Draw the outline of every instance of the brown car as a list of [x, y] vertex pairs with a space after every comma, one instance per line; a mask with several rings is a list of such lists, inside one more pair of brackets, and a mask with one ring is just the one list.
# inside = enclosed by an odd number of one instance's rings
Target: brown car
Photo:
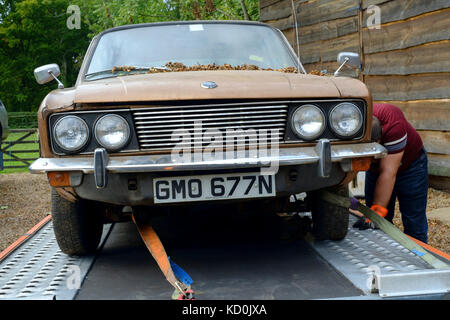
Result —
[[[385, 148], [370, 140], [372, 112], [372, 99], [366, 85], [352, 78], [306, 74], [300, 61], [280, 31], [262, 23], [210, 21], [196, 21], [130, 25], [108, 29], [94, 38], [86, 54], [75, 87], [67, 88], [58, 80], [59, 70], [58, 65], [46, 65], [35, 70], [36, 79], [40, 84], [56, 79], [60, 85], [43, 100], [38, 113], [41, 157], [30, 166], [31, 173], [47, 173], [52, 188], [52, 216], [56, 237], [62, 251], [69, 254], [85, 254], [97, 249], [104, 221], [125, 221], [131, 216], [124, 207], [133, 209], [134, 214], [148, 215], [196, 206], [262, 211], [290, 212], [293, 196], [306, 192], [304, 203], [312, 212], [314, 234], [320, 239], [343, 239], [348, 229], [348, 212], [319, 201], [318, 191], [328, 187], [347, 194], [347, 184], [357, 171], [367, 170], [371, 160], [385, 156]], [[342, 53], [338, 61], [358, 67], [359, 58], [356, 54]]]

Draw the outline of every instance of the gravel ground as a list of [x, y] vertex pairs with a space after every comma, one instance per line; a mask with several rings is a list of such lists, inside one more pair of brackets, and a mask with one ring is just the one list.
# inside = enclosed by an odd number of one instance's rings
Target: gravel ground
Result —
[[50, 212], [50, 189], [45, 175], [34, 175], [27, 173], [15, 173], [13, 174], [0, 174], [0, 251], [3, 250], [25, 233], [40, 221]]
[[[429, 230], [428, 231], [428, 244], [450, 255], [450, 224], [445, 224], [438, 220], [432, 219], [428, 219]], [[432, 210], [442, 208], [446, 208], [450, 207], [450, 194], [445, 192], [429, 188], [428, 195], [427, 212], [431, 212]], [[395, 216], [393, 221], [396, 226], [401, 230], [403, 230], [403, 227], [401, 219], [401, 214], [399, 210], [398, 200], [396, 204]]]
[[[47, 215], [50, 211], [50, 189], [45, 175], [34, 175], [27, 173], [19, 173], [15, 174], [0, 174], [0, 252], [17, 239], [24, 234]], [[449, 254], [450, 254], [450, 225], [442, 223], [436, 220], [429, 219], [429, 244], [434, 247]], [[432, 189], [430, 187], [428, 197], [428, 212], [438, 208], [450, 207], [450, 194]], [[402, 230], [401, 216], [397, 204], [394, 224]]]

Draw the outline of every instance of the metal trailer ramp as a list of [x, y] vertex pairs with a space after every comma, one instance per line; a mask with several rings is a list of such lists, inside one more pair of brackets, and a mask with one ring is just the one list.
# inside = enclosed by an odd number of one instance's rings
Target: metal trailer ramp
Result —
[[[194, 278], [193, 286], [198, 300], [250, 300], [347, 299], [380, 299], [384, 297], [434, 299], [448, 298], [450, 276], [448, 270], [435, 270], [379, 230], [357, 230], [350, 227], [347, 237], [341, 241], [329, 241], [297, 240], [283, 241], [273, 236], [274, 225], [269, 221], [229, 221], [207, 226], [208, 222], [190, 223], [186, 220], [170, 227], [171, 233], [163, 226], [157, 229], [170, 257]], [[115, 300], [168, 300], [173, 292], [140, 238], [135, 226], [131, 222], [105, 226], [101, 249], [96, 256], [82, 257], [69, 257], [60, 252], [53, 234], [52, 225], [49, 223], [0, 263], [0, 299]], [[376, 279], [395, 286], [385, 285], [380, 287], [379, 293], [372, 293], [370, 288], [371, 276], [374, 272], [381, 276]], [[81, 279], [80, 290], [68, 287], [74, 266], [78, 267]]]
[[[423, 260], [391, 238], [381, 230], [370, 229], [361, 231], [350, 227], [346, 238], [341, 241], [324, 241], [318, 242], [310, 241], [312, 247], [337, 270], [354, 284], [358, 288], [363, 291], [367, 298], [406, 297], [421, 296], [425, 299], [428, 294], [430, 298], [449, 297], [450, 287], [450, 269], [438, 270], [433, 268]], [[350, 224], [355, 223], [356, 219], [351, 215]], [[373, 294], [374, 289], [378, 292]]]
[[[194, 280], [193, 287], [197, 300], [309, 299], [328, 297], [342, 297], [361, 294], [351, 283], [331, 268], [326, 261], [317, 256], [308, 244], [301, 240], [284, 244], [270, 239], [264, 239], [264, 234], [255, 231], [250, 237], [240, 237], [234, 241], [221, 236], [208, 236], [208, 241], [200, 241], [200, 239], [190, 239], [186, 242], [177, 242], [166, 247], [168, 253]], [[174, 290], [167, 282], [137, 234], [132, 230], [137, 228], [131, 224], [117, 224], [112, 233], [78, 295], [76, 299], [117, 299], [122, 300], [133, 299], [168, 300]], [[236, 233], [230, 237], [239, 237]]]
[[[70, 281], [72, 276], [79, 272], [80, 281], [85, 277], [93, 263], [95, 256], [79, 257], [71, 257], [61, 252], [58, 246], [54, 235], [52, 223], [50, 222], [43, 227], [31, 238], [15, 250], [0, 263], [0, 300], [47, 300], [58, 299], [71, 300], [77, 295], [78, 289], [67, 285]], [[108, 235], [112, 225], [105, 225], [101, 245], [103, 245]]]

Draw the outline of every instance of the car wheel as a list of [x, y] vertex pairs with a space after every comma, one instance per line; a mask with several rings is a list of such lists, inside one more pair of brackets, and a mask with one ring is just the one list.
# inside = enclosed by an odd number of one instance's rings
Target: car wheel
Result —
[[55, 189], [52, 189], [51, 196], [52, 222], [56, 239], [61, 251], [69, 255], [86, 255], [95, 252], [99, 244], [101, 238], [103, 227], [102, 217], [97, 213], [99, 212], [91, 202], [81, 200], [73, 203], [65, 199], [58, 194]]
[[[316, 239], [321, 240], [340, 240], [344, 239], [348, 231], [349, 219], [349, 213], [348, 209], [333, 205], [325, 201], [320, 198], [320, 191], [311, 192], [312, 200], [311, 207], [312, 211], [313, 229], [313, 233]], [[334, 187], [327, 190], [343, 196], [349, 196], [348, 186], [344, 187]]]

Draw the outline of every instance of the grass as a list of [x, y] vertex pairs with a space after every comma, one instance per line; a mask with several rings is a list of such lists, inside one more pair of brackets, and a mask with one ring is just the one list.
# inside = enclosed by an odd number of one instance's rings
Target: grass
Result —
[[[30, 141], [34, 143], [20, 144], [16, 144], [6, 150], [8, 151], [18, 151], [39, 150], [39, 146], [37, 132], [24, 139], [24, 141]], [[10, 133], [6, 140], [2, 142], [2, 149], [7, 145], [5, 143], [18, 140], [27, 133]], [[22, 168], [6, 168], [2, 171], [0, 171], [1, 174], [28, 172], [28, 167], [24, 167]], [[5, 160], [12, 159], [7, 153], [3, 154], [4, 163], [4, 167], [9, 166], [17, 166], [26, 165], [22, 162], [18, 161], [5, 162]], [[30, 158], [39, 158], [39, 152], [27, 152], [23, 153], [15, 154], [15, 156], [23, 159]], [[33, 161], [27, 161], [31, 164]]]

